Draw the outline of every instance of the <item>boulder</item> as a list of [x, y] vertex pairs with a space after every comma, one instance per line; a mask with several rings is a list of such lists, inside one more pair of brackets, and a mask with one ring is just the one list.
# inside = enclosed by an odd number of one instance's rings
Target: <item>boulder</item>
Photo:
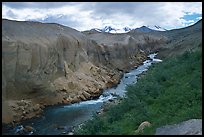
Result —
[[57, 126], [58, 131], [59, 130], [62, 130], [66, 128], [63, 126]]
[[202, 135], [202, 119], [189, 119], [191, 120], [184, 121], [180, 123], [176, 124], [163, 126], [159, 128], [156, 129], [156, 131], [155, 135]]
[[66, 135], [74, 135], [74, 133], [72, 132], [70, 132]]
[[31, 126], [25, 126], [23, 130], [26, 132], [30, 132], [34, 130], [35, 129]]
[[107, 89], [108, 88], [112, 88], [110, 87], [114, 86], [115, 83], [112, 81], [108, 81], [106, 84]]
[[64, 91], [64, 92], [68, 90], [64, 87], [61, 89], [60, 90], [60, 91]]
[[84, 95], [87, 100], [91, 95], [85, 91], [82, 93]]
[[141, 123], [136, 131], [137, 132], [143, 132], [144, 128], [146, 127], [150, 127], [151, 126], [150, 122], [146, 121], [145, 121]]

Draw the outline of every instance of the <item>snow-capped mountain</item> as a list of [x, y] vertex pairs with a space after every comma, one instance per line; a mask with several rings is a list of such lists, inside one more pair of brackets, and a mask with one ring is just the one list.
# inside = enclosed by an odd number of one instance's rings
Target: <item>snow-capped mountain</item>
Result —
[[132, 29], [128, 27], [124, 27], [123, 30], [126, 32], [131, 30]]
[[121, 29], [117, 29], [111, 26], [105, 26], [105, 27], [101, 29], [95, 28], [90, 30], [94, 30], [100, 32], [116, 33], [126, 33], [130, 31], [131, 30], [136, 30], [141, 32], [145, 32], [158, 31], [165, 31], [167, 30], [157, 25], [153, 26], [143, 26], [139, 28], [133, 28], [125, 27]]
[[131, 28], [127, 27], [125, 27], [121, 29], [116, 29], [110, 26], [105, 26], [104, 28], [100, 29], [97, 28], [91, 29], [99, 32], [103, 32], [114, 33], [126, 33], [130, 31], [131, 30], [133, 30]]
[[148, 28], [158, 31], [166, 31], [168, 30], [157, 25], [153, 25], [155, 26], [147, 26]]
[[115, 32], [116, 30], [117, 29], [110, 27], [112, 26], [106, 26], [102, 29], [100, 30], [103, 32]]

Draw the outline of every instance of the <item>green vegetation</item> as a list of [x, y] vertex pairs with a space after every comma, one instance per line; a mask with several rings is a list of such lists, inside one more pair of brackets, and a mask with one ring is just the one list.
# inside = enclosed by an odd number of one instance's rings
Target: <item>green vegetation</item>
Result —
[[[202, 118], [202, 74], [201, 70], [202, 60], [202, 54], [201, 50], [196, 52], [186, 52], [182, 55], [177, 57], [167, 59], [160, 63], [152, 65], [146, 74], [140, 78], [140, 80], [134, 85], [129, 85], [127, 88], [127, 98], [123, 99], [120, 104], [110, 107], [108, 111], [101, 116], [95, 116], [93, 120], [88, 121], [82, 128], [77, 130], [75, 134], [119, 134], [154, 134], [156, 129], [161, 126], [169, 124], [174, 124], [186, 120], [194, 118]], [[148, 121], [153, 125], [145, 129], [143, 133], [136, 133], [135, 131], [137, 128], [143, 121]]]

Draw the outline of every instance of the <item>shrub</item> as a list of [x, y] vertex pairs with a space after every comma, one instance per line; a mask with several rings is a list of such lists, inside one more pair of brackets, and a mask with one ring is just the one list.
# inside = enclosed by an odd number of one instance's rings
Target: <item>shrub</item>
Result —
[[152, 122], [152, 127], [145, 129], [143, 133], [138, 134], [154, 134], [156, 128], [168, 124], [175, 124], [175, 123], [194, 118], [202, 118], [202, 77], [201, 73], [202, 57], [202, 52], [200, 51], [194, 52], [192, 53], [188, 51], [182, 55], [175, 58], [167, 59], [162, 62], [158, 64], [154, 64], [142, 78], [135, 84], [127, 86], [127, 97], [120, 104], [111, 107], [107, 113], [100, 117], [96, 116], [92, 121], [87, 123], [81, 130], [76, 133], [81, 134], [137, 134], [135, 131], [140, 123], [146, 120]]

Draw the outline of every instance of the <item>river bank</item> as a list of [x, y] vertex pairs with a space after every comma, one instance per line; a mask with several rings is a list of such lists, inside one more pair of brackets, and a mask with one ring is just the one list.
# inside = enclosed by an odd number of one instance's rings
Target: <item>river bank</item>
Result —
[[[74, 112], [78, 107], [78, 112], [79, 112], [86, 117], [82, 118], [81, 118], [83, 122], [83, 119], [88, 119], [92, 117], [92, 113], [94, 110], [94, 114], [95, 113], [101, 110], [103, 103], [107, 101], [111, 101], [117, 97], [115, 96], [123, 96], [124, 94], [126, 84], [129, 84], [134, 83], [136, 78], [135, 75], [137, 75], [142, 72], [145, 71], [147, 66], [150, 65], [150, 62], [145, 62], [145, 61], [142, 63], [146, 64], [142, 66], [145, 68], [139, 67], [135, 68], [137, 69], [132, 70], [127, 73], [124, 74], [122, 79], [120, 80], [119, 85], [116, 86], [112, 88], [104, 90], [104, 91], [100, 97], [98, 99], [85, 101], [78, 103], [66, 105], [61, 105], [63, 104], [47, 107], [45, 109], [46, 113], [42, 112], [43, 116], [36, 119], [42, 119], [40, 120], [45, 122], [42, 123], [46, 123], [43, 119], [43, 117], [48, 117], [51, 119], [53, 118], [49, 116], [53, 114], [49, 114], [54, 112], [51, 112], [54, 111], [57, 113], [59, 112], [60, 113], [63, 111], [65, 111], [65, 113], [68, 113], [68, 111], [73, 109]], [[61, 124], [66, 120], [70, 122], [68, 123], [72, 123], [69, 120], [65, 119], [61, 120], [63, 116], [64, 117], [66, 118], [68, 117], [72, 117], [73, 115], [72, 116], [68, 115], [60, 114], [61, 115], [58, 120], [54, 114], [53, 117], [55, 117], [55, 121], [52, 122], [56, 123], [52, 126], [52, 128], [50, 129], [60, 127], [65, 130], [69, 129], [69, 132], [71, 128], [69, 125], [68, 128], [65, 122], [65, 124]], [[36, 125], [30, 125], [34, 122], [26, 122], [27, 121], [36, 121], [36, 120], [34, 117], [33, 119], [27, 120], [25, 120], [25, 122], [21, 122], [25, 124], [23, 125], [28, 125], [34, 127], [35, 131], [36, 130]], [[86, 111], [85, 106], [89, 106], [90, 111], [86, 113], [85, 111]], [[75, 124], [71, 126], [73, 126], [82, 124], [80, 123], [82, 122], [76, 122], [77, 120], [75, 122]], [[17, 124], [16, 123], [17, 127], [21, 125], [22, 124]], [[41, 127], [41, 126], [43, 126], [38, 123], [37, 125]], [[41, 130], [42, 129], [38, 129], [37, 127], [37, 130]], [[59, 134], [58, 131], [56, 131], [57, 133], [58, 134]], [[48, 123], [50, 123], [50, 119], [49, 121]], [[43, 134], [45, 133], [40, 132]], [[90, 109], [91, 107], [92, 109], [92, 110]], [[74, 118], [70, 119], [73, 120], [73, 119]], [[56, 134], [56, 133], [54, 133], [52, 134]], [[63, 108], [65, 107], [66, 109]], [[74, 114], [77, 112], [73, 113]], [[58, 123], [60, 124], [55, 124]]]
[[[80, 130], [75, 131], [76, 135], [138, 135], [154, 135], [157, 129], [166, 125], [168, 130], [169, 125], [179, 124], [181, 122], [186, 121], [192, 119], [202, 119], [202, 62], [202, 51], [198, 51], [196, 52], [187, 52], [184, 54], [174, 58], [166, 59], [162, 63], [156, 64], [148, 70], [144, 76], [135, 84], [131, 85], [127, 87], [127, 98], [123, 99], [119, 104], [112, 107], [103, 115], [94, 117], [91, 121], [86, 122], [85, 126], [82, 126]], [[172, 130], [167, 134], [197, 134], [197, 129], [190, 130], [180, 127], [183, 129], [179, 129], [179, 132], [175, 132]], [[149, 127], [144, 129], [143, 132], [137, 132], [138, 127], [145, 121], [147, 121], [152, 125]], [[197, 122], [199, 129], [200, 126]]]
[[[44, 91], [33, 92], [28, 95], [30, 96], [24, 96], [22, 100], [16, 99], [2, 99], [3, 105], [4, 110], [2, 114], [2, 122], [6, 124], [10, 123], [14, 125], [18, 124], [27, 119], [34, 117], [40, 117], [42, 114], [45, 107], [57, 105], [62, 104], [71, 104], [76, 103], [87, 100], [94, 99], [100, 96], [105, 89], [116, 86], [120, 81], [122, 77], [125, 70], [112, 70], [105, 67], [97, 67], [89, 62], [88, 64], [82, 64], [82, 67], [76, 72], [69, 72], [69, 78], [63, 77], [65, 78], [61, 78], [56, 79], [55, 84], [52, 88], [55, 87], [52, 91], [47, 91], [46, 87]], [[140, 54], [134, 62], [129, 68], [126, 68], [126, 72], [139, 65], [147, 58], [144, 54]], [[69, 80], [72, 79], [72, 81]], [[9, 115], [6, 114], [9, 113]], [[51, 84], [52, 85], [55, 83]]]

